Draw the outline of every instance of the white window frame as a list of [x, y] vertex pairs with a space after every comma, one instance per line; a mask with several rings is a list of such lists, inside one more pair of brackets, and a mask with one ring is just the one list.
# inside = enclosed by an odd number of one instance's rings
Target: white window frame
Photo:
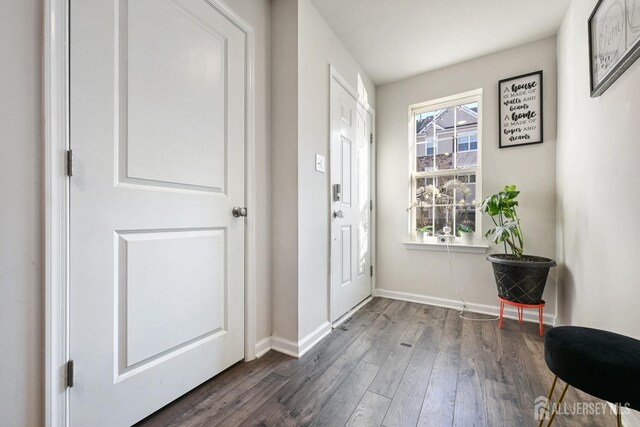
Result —
[[[417, 179], [451, 175], [476, 175], [476, 201], [482, 200], [482, 139], [483, 115], [482, 88], [421, 103], [410, 105], [408, 110], [409, 124], [409, 136], [408, 140], [410, 189], [409, 190], [409, 205], [413, 206], [416, 202]], [[478, 102], [477, 149], [477, 167], [421, 172], [416, 171], [416, 133], [415, 116], [428, 111], [443, 109], [462, 104]], [[418, 243], [416, 228], [416, 208], [409, 209], [408, 228], [409, 243]], [[474, 245], [481, 244], [482, 216], [480, 209], [476, 208], [475, 213], [475, 222]], [[431, 244], [437, 244], [436, 236], [432, 236], [424, 243]], [[453, 146], [457, 149], [457, 140], [454, 139]], [[456, 236], [456, 245], [462, 245]], [[452, 234], [457, 234], [455, 229]]]

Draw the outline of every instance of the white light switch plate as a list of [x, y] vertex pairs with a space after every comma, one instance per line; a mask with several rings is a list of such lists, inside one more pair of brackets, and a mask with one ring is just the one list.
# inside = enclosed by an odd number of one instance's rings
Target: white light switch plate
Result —
[[325, 171], [325, 157], [319, 154], [316, 154], [315, 161], [315, 169], [316, 171], [324, 173]]

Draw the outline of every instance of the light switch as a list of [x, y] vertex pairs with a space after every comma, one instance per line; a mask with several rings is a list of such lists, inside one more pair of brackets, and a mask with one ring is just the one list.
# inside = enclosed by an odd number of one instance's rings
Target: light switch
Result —
[[324, 173], [325, 171], [325, 157], [319, 154], [316, 154], [315, 161], [315, 170], [319, 172]]

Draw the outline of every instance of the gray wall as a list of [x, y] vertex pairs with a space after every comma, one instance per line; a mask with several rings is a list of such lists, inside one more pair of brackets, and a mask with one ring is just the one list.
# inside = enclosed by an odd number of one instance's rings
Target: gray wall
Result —
[[[426, 73], [377, 88], [377, 189], [377, 289], [408, 293], [459, 301], [454, 289], [446, 252], [421, 251], [407, 250], [402, 243], [408, 239], [407, 217], [409, 176], [408, 151], [408, 105], [432, 100], [480, 88], [483, 89], [483, 111], [482, 150], [483, 194], [487, 195], [500, 190], [505, 184], [517, 184], [521, 191], [519, 211], [526, 241], [525, 252], [554, 258], [555, 252], [556, 77], [556, 38], [553, 37]], [[544, 144], [498, 149], [497, 85], [498, 80], [542, 69], [544, 72]], [[455, 271], [454, 280], [463, 297], [469, 303], [497, 306], [495, 286], [491, 267], [483, 254], [451, 253]], [[546, 313], [555, 314], [555, 282], [552, 274], [543, 297], [547, 302]], [[483, 227], [487, 231], [490, 220], [483, 217]]]
[[271, 45], [270, 32], [271, 28], [269, 0], [232, 0], [227, 3], [255, 29], [255, 109], [256, 181], [256, 243], [257, 248], [256, 257], [256, 306], [257, 314], [256, 341], [271, 335], [272, 331], [272, 325], [271, 300], [272, 296], [271, 279], [271, 236], [271, 132]]
[[296, 217], [298, 206], [297, 178], [298, 124], [298, 0], [272, 0], [271, 5], [272, 43], [271, 82], [273, 95], [271, 99], [272, 115], [272, 178], [273, 188], [278, 189], [271, 194], [272, 202], [273, 320], [273, 335], [296, 341], [298, 330], [297, 290], [298, 274], [298, 231]]
[[638, 120], [640, 108], [640, 61], [636, 61], [601, 97], [590, 99], [587, 29], [587, 20], [597, 1], [593, 0], [572, 1], [558, 35], [558, 74], [559, 82], [558, 111], [557, 195], [558, 199], [558, 257], [562, 264], [559, 274], [559, 311], [563, 323], [596, 327], [640, 338], [640, 312], [636, 306], [640, 297], [636, 264], [638, 256], [636, 250], [640, 235], [637, 228], [637, 213], [640, 209], [638, 164], [640, 153]]
[[43, 404], [44, 326], [43, 259], [43, 230], [42, 163], [43, 157], [42, 134], [42, 0], [23, 0], [19, 1], [4, 1], [0, 21], [0, 56], [3, 60], [0, 69], [0, 135], [1, 141], [0, 172], [0, 341], [3, 351], [0, 366], [0, 423], [15, 426], [36, 426], [42, 424]]
[[272, 47], [273, 51], [272, 70], [273, 153], [272, 158], [273, 190], [273, 336], [297, 342], [328, 321], [329, 249], [329, 169], [324, 173], [315, 172], [315, 153], [322, 154], [329, 160], [329, 64], [333, 65], [353, 87], [357, 89], [359, 75], [369, 94], [369, 103], [374, 104], [375, 88], [362, 69], [335, 34], [310, 0], [272, 0]]
[[[298, 55], [299, 59], [298, 130], [298, 192], [299, 208], [298, 212], [299, 254], [298, 268], [299, 294], [299, 339], [303, 338], [328, 320], [329, 254], [330, 219], [329, 210], [329, 184], [330, 180], [329, 147], [329, 64], [333, 65], [354, 89], [358, 89], [358, 78], [360, 77], [369, 96], [369, 104], [375, 108], [375, 88], [362, 68], [335, 34], [310, 0], [299, 0], [299, 38]], [[325, 174], [315, 171], [315, 153], [325, 156], [327, 168]]]

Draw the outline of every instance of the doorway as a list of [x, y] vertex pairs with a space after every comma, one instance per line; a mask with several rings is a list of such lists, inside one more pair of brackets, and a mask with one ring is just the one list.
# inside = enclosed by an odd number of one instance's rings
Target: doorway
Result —
[[372, 295], [372, 278], [373, 274], [372, 257], [372, 218], [373, 210], [372, 187], [372, 148], [373, 144], [372, 111], [338, 73], [331, 67], [330, 98], [330, 189], [331, 211], [330, 310], [330, 320], [334, 325], [349, 312]]
[[[51, 1], [47, 51], [48, 100], [47, 171], [48, 186], [47, 223], [47, 286], [48, 300], [47, 329], [47, 417], [55, 425], [131, 425], [240, 360], [254, 358], [254, 263], [254, 218], [250, 217], [254, 206], [253, 157], [253, 30], [221, 2], [186, 0], [86, 3], [81, 1]], [[59, 152], [66, 152], [67, 165], [59, 162]]]

